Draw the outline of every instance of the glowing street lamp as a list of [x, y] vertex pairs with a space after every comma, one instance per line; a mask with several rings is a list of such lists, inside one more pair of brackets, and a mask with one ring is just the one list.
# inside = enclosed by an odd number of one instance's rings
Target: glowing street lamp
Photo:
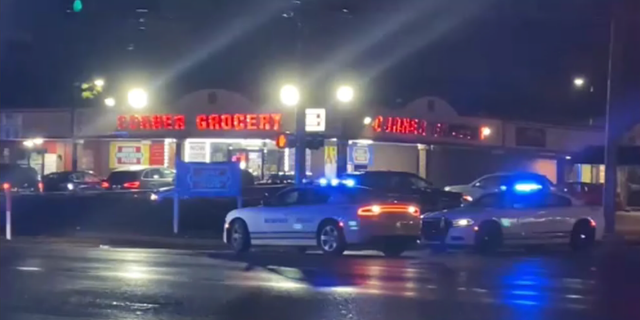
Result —
[[288, 107], [293, 107], [297, 105], [300, 101], [300, 94], [299, 90], [296, 86], [288, 84], [289, 85], [284, 85], [280, 90], [279, 95], [281, 103]]
[[366, 116], [363, 120], [363, 124], [366, 125], [370, 125], [372, 122], [372, 118], [367, 116], [367, 118]]
[[336, 91], [336, 97], [339, 102], [343, 103], [347, 103], [351, 102], [354, 98], [355, 94], [353, 87], [344, 85], [339, 87]]
[[148, 102], [148, 94], [144, 89], [138, 88], [134, 88], [129, 91], [127, 96], [129, 105], [133, 108], [136, 109], [141, 109], [147, 106]]
[[114, 107], [116, 105], [116, 101], [113, 97], [109, 97], [105, 99], [104, 102], [107, 107]]
[[106, 84], [105, 83], [104, 79], [99, 78], [95, 80], [94, 81], [94, 85], [97, 87], [102, 87]]
[[575, 77], [573, 81], [573, 83], [576, 88], [582, 88], [586, 83], [586, 79], [582, 77]]

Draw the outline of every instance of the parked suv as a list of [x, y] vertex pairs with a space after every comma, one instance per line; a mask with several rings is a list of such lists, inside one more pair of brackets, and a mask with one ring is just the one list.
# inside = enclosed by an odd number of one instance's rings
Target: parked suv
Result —
[[175, 171], [164, 167], [130, 167], [126, 168], [116, 169], [110, 173], [106, 180], [103, 180], [102, 187], [107, 190], [155, 190], [173, 185], [173, 180], [175, 175]]
[[451, 208], [460, 207], [462, 203], [462, 194], [455, 192], [448, 192], [435, 187], [432, 183], [415, 174], [406, 172], [388, 171], [369, 171], [361, 173], [351, 173], [344, 176], [343, 179], [348, 180], [353, 180], [355, 185], [361, 186], [369, 188], [378, 193], [383, 193], [399, 201], [408, 201], [420, 204], [421, 212], [427, 212], [441, 210]]
[[10, 189], [14, 192], [42, 192], [42, 185], [40, 182], [37, 171], [31, 167], [22, 166], [15, 164], [0, 164], [0, 181], [3, 186], [2, 191], [6, 187]]

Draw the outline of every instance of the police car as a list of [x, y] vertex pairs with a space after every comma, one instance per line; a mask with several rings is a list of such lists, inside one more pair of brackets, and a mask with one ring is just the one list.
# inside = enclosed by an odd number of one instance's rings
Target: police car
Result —
[[327, 255], [340, 255], [346, 250], [379, 250], [387, 256], [398, 256], [417, 243], [420, 237], [420, 215], [418, 207], [411, 203], [397, 202], [375, 194], [371, 189], [354, 186], [352, 181], [348, 180], [343, 182], [331, 181], [331, 185], [327, 185], [327, 180], [323, 179], [321, 185], [308, 185], [291, 187], [280, 192], [273, 197], [264, 199], [262, 206], [237, 209], [229, 213], [225, 219], [224, 240], [237, 253], [246, 252], [253, 246], [286, 246], [295, 247], [302, 252], [309, 248], [318, 247]]
[[424, 215], [422, 222], [422, 242], [429, 244], [436, 244], [435, 248], [441, 249], [451, 246], [472, 246], [482, 251], [494, 251], [505, 245], [569, 244], [574, 250], [589, 248], [597, 241], [602, 239], [604, 228], [603, 212], [601, 207], [587, 206], [565, 194], [559, 193], [535, 181], [514, 181], [500, 187], [500, 191], [486, 193], [469, 203], [457, 209], [447, 210]]

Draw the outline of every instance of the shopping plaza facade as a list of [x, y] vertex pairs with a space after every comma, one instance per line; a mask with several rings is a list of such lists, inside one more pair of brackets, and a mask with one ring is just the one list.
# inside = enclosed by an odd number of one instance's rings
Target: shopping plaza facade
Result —
[[[241, 95], [230, 91], [211, 89], [191, 93], [170, 106], [149, 105], [146, 109], [134, 113], [132, 109], [109, 108], [102, 106], [76, 110], [75, 123], [72, 130], [70, 109], [1, 110], [0, 161], [30, 165], [42, 174], [72, 169], [72, 135], [74, 130], [78, 148], [77, 161], [79, 170], [89, 170], [105, 177], [112, 169], [129, 166], [174, 166], [177, 146], [181, 146], [184, 161], [203, 162], [234, 161], [254, 174], [257, 181], [275, 173], [293, 171], [294, 151], [276, 148], [274, 141], [278, 133], [295, 131], [295, 110], [277, 104], [263, 105], [253, 103]], [[461, 116], [447, 102], [435, 97], [423, 97], [399, 109], [359, 105], [349, 111], [335, 106], [307, 106], [306, 131], [325, 134], [325, 148], [307, 152], [307, 170], [309, 175], [316, 177], [336, 174], [337, 166], [336, 137], [349, 137], [348, 171], [379, 170], [396, 170], [416, 173], [439, 185], [468, 183], [481, 175], [501, 171], [524, 170], [542, 173], [555, 182], [568, 180], [600, 183], [605, 178], [601, 155], [589, 156], [587, 150], [601, 150], [604, 143], [604, 131], [602, 126], [561, 126]], [[640, 146], [640, 127], [636, 127], [623, 141], [623, 145]]]

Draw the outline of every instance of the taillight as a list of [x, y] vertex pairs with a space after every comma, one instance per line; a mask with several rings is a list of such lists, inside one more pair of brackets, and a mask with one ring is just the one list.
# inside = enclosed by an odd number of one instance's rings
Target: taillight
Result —
[[3, 183], [2, 188], [4, 188], [2, 189], [6, 191], [10, 190], [11, 186], [9, 183]]
[[44, 187], [42, 182], [38, 182], [38, 186], [39, 192], [41, 192], [42, 194]]
[[108, 189], [110, 185], [109, 184], [107, 181], [102, 181], [101, 183], [101, 187], [104, 189]]
[[408, 205], [397, 205], [394, 204], [390, 205], [374, 205], [362, 207], [358, 209], [358, 216], [376, 216], [382, 213], [407, 213], [411, 214], [415, 216], [419, 216], [419, 211], [417, 207]]
[[140, 183], [139, 181], [135, 181], [133, 182], [128, 182], [123, 184], [123, 187], [129, 189], [136, 189], [140, 187]]

